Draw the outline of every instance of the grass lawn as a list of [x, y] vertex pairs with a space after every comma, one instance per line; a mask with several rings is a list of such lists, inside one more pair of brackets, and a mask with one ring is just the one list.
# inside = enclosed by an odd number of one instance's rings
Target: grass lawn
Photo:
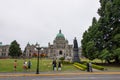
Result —
[[[89, 59], [84, 59], [86, 58], [80, 60], [84, 62], [89, 62], [90, 61], [90, 62], [99, 64], [101, 66], [106, 67], [104, 68], [108, 71], [120, 71], [120, 63], [119, 65], [113, 64], [108, 64], [102, 63], [102, 61], [98, 59], [95, 59], [91, 61]], [[103, 62], [105, 62], [104, 60]]]
[[[0, 59], [0, 72], [14, 72], [14, 65], [13, 67], [14, 61], [16, 59]], [[40, 65], [39, 70], [42, 72], [48, 72], [52, 71], [52, 60], [50, 59], [40, 59], [40, 62], [39, 67]], [[79, 72], [80, 70], [76, 68], [71, 64], [65, 64], [63, 65], [62, 66], [62, 71], [74, 71], [72, 72], [77, 71]], [[117, 65], [101, 65], [104, 66], [107, 70], [108, 71], [120, 71], [120, 65], [116, 66]], [[23, 68], [23, 64], [24, 60], [22, 59], [17, 59], [17, 72], [24, 72]], [[32, 64], [31, 71], [32, 72], [36, 72], [37, 60], [38, 59], [35, 58], [31, 59]], [[98, 60], [94, 60], [91, 62], [96, 63], [101, 63], [101, 61], [97, 59]], [[89, 60], [85, 59], [81, 59], [81, 61], [88, 61], [89, 63]], [[26, 59], [27, 62], [29, 59]]]
[[104, 66], [107, 70], [108, 71], [120, 71], [120, 65], [119, 67], [117, 66]]
[[[0, 59], [0, 72], [14, 72], [14, 66], [13, 68], [14, 60], [16, 59]], [[50, 59], [40, 59], [40, 64], [39, 65], [40, 67], [39, 68], [41, 72], [53, 71], [52, 70], [52, 60]], [[69, 65], [63, 65], [62, 67], [62, 71], [75, 71], [79, 70], [75, 68], [72, 64], [67, 64]], [[23, 66], [24, 60], [22, 59], [17, 59], [17, 72], [21, 72], [25, 71], [23, 70]], [[33, 59], [31, 59], [32, 64], [31, 71], [31, 72], [35, 72], [36, 70], [37, 63], [37, 59], [35, 58]], [[28, 59], [25, 60], [28, 61]]]

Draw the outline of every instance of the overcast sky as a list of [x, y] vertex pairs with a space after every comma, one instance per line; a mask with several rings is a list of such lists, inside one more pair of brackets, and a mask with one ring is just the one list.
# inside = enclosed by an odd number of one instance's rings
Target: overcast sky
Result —
[[60, 28], [65, 37], [69, 42], [71, 44], [73, 44], [73, 41], [74, 37], [77, 37], [78, 42], [79, 46], [81, 45], [81, 41], [83, 32], [88, 29], [88, 28], [91, 24], [93, 16], [94, 18], [95, 16], [98, 20], [99, 17], [97, 13], [98, 8], [100, 7], [99, 0], [0, 0], [0, 42], [4, 43], [3, 44], [3, 45], [10, 44], [13, 40], [17, 40], [17, 41], [20, 45], [22, 49], [25, 47], [28, 42], [31, 44], [35, 44], [37, 41], [40, 45], [41, 46], [47, 46], [49, 41], [52, 44], [55, 38], [59, 31]]

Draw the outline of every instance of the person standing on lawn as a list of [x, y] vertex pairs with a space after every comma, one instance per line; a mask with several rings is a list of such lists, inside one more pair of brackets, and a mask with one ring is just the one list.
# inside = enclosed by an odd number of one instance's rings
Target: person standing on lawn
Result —
[[87, 72], [90, 72], [89, 62], [88, 64], [87, 62]]
[[31, 66], [32, 64], [30, 60], [28, 62], [28, 69], [30, 72]]
[[53, 69], [55, 71], [57, 70], [56, 66], [57, 67], [56, 59], [55, 61], [54, 59], [52, 63]]
[[14, 60], [14, 71], [16, 71], [17, 65], [17, 60]]
[[27, 61], [24, 61], [23, 66], [24, 71], [27, 71]]
[[58, 71], [61, 71], [62, 64], [61, 61], [58, 61]]
[[93, 72], [92, 68], [92, 64], [93, 63], [89, 62], [89, 71], [92, 72]]

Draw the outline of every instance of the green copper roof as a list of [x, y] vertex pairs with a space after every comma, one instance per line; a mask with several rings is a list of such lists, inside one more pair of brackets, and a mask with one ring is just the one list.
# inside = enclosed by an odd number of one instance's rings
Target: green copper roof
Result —
[[56, 38], [60, 38], [58, 37], [63, 38], [64, 38], [64, 36], [61, 32], [61, 30], [59, 30], [59, 32], [56, 37]]

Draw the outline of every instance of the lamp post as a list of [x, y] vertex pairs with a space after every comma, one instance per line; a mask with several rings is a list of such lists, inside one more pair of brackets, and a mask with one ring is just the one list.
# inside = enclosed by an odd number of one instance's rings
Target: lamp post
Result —
[[36, 74], [39, 74], [39, 55], [40, 49], [41, 49], [39, 45], [37, 45], [36, 48], [38, 51], [37, 61], [37, 65]]

